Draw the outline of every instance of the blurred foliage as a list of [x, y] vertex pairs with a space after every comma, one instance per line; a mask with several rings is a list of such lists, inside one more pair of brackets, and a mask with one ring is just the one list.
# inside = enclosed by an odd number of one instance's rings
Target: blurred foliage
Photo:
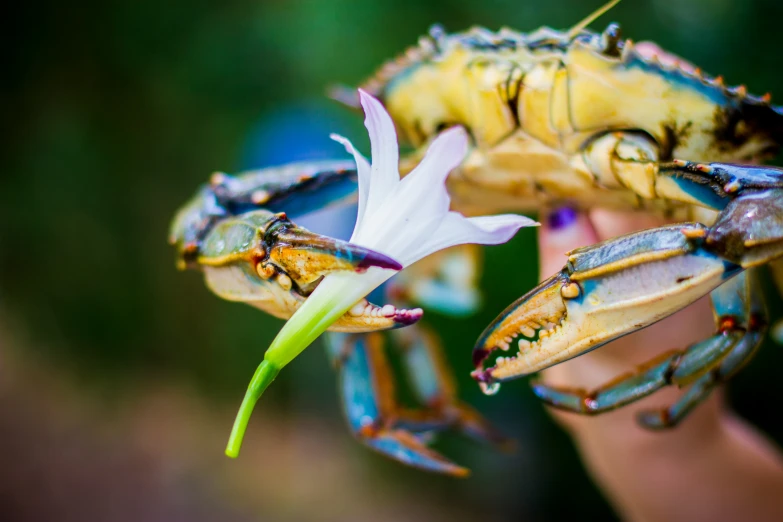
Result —
[[[231, 405], [240, 398], [249, 377], [281, 323], [244, 306], [221, 301], [207, 291], [197, 273], [176, 273], [173, 252], [166, 243], [168, 222], [176, 209], [212, 171], [251, 167], [248, 140], [254, 126], [287, 106], [307, 102], [327, 112], [335, 110], [322, 96], [328, 84], [357, 84], [382, 63], [415, 42], [436, 21], [455, 31], [474, 24], [531, 31], [543, 24], [565, 29], [579, 20], [600, 3], [571, 0], [544, 2], [511, 0], [455, 1], [389, 0], [166, 2], [116, 0], [90, 4], [60, 2], [16, 3], [5, 27], [7, 59], [4, 66], [0, 191], [0, 300], [32, 335], [40, 355], [57, 361], [104, 390], [111, 379], [132, 382], [135, 378], [182, 379], [198, 385], [208, 399]], [[487, 274], [518, 274], [512, 282], [485, 275], [486, 308], [472, 320], [454, 322], [431, 313], [430, 321], [442, 330], [465, 397], [523, 441], [524, 452], [510, 459], [449, 438], [446, 450], [460, 462], [476, 469], [476, 478], [467, 483], [427, 476], [376, 458], [378, 472], [399, 475], [471, 509], [541, 518], [608, 518], [610, 512], [584, 474], [568, 439], [550, 422], [523, 382], [511, 384], [492, 400], [482, 398], [468, 377], [467, 339], [473, 339], [500, 309], [534, 285], [538, 280], [533, 231], [524, 231], [511, 244], [487, 250]], [[734, 2], [728, 0], [658, 1], [627, 0], [593, 26], [597, 29], [616, 19], [633, 40], [652, 40], [734, 83], [746, 83], [751, 91], [783, 96], [778, 34], [783, 5], [773, 0]], [[284, 374], [264, 398], [263, 408], [340, 418], [326, 357], [313, 348]], [[783, 421], [771, 405], [783, 353], [769, 344], [729, 388], [736, 408], [779, 441], [783, 441]], [[335, 120], [351, 138], [366, 144], [360, 117], [346, 112]]]

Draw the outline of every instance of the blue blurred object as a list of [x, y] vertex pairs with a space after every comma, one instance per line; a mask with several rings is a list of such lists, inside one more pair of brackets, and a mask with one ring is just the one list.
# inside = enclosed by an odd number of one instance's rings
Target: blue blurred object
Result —
[[[358, 136], [352, 136], [350, 121], [352, 115], [329, 100], [308, 100], [279, 107], [272, 112], [264, 115], [248, 136], [241, 162], [243, 169], [253, 169], [299, 161], [342, 158], [348, 156], [344, 148], [329, 137], [330, 133], [337, 133], [355, 140]], [[349, 239], [356, 217], [356, 205], [350, 205], [345, 207], [320, 210], [297, 218], [298, 224], [313, 231], [342, 239]]]

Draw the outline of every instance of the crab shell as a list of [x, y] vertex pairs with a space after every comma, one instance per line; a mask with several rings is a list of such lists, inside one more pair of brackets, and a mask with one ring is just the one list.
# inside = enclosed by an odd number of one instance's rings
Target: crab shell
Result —
[[676, 158], [715, 162], [742, 162], [774, 156], [783, 140], [783, 110], [770, 104], [769, 95], [759, 97], [748, 94], [745, 86], [727, 87], [721, 77], [711, 77], [673, 55], [621, 39], [619, 26], [611, 24], [601, 35], [585, 30], [574, 36], [545, 27], [529, 34], [503, 29], [495, 33], [479, 27], [448, 36], [437, 26], [402, 56], [386, 65], [363, 86], [383, 100], [403, 136], [416, 147], [427, 142], [442, 129], [457, 124], [468, 128], [476, 147], [461, 168], [448, 179], [456, 207], [470, 211], [505, 210], [528, 211], [563, 202], [582, 207], [657, 208], [669, 211], [683, 204], [657, 199], [652, 174], [618, 181], [601, 175], [601, 166], [586, 155], [602, 136], [618, 131], [634, 134], [645, 141], [645, 160], [666, 161]]

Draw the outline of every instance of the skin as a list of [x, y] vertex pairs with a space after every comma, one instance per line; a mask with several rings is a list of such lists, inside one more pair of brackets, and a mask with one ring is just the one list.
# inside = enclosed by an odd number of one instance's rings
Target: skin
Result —
[[[697, 408], [676, 429], [660, 432], [649, 432], [636, 425], [635, 416], [639, 410], [663, 407], [673, 402], [681, 392], [668, 387], [645, 399], [611, 412], [592, 417], [551, 410], [552, 415], [571, 435], [589, 472], [624, 520], [649, 522], [706, 520], [717, 521], [783, 521], [783, 453], [757, 430], [729, 410], [723, 394], [718, 391]], [[705, 298], [681, 312], [648, 328], [620, 339], [602, 348], [556, 366], [540, 374], [544, 381], [554, 385], [591, 388], [611, 380], [663, 352], [678, 349], [711, 335], [714, 325], [709, 300]], [[593, 210], [588, 214], [579, 214], [575, 222], [554, 231], [543, 218], [539, 239], [542, 279], [564, 266], [564, 252], [638, 229], [659, 226], [664, 223], [650, 215]]]

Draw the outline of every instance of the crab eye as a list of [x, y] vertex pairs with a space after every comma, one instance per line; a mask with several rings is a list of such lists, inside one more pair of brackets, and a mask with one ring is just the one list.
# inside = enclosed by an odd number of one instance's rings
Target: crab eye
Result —
[[620, 25], [616, 23], [610, 23], [602, 34], [600, 44], [602, 53], [607, 56], [618, 58], [621, 56], [622, 47], [623, 45]]

